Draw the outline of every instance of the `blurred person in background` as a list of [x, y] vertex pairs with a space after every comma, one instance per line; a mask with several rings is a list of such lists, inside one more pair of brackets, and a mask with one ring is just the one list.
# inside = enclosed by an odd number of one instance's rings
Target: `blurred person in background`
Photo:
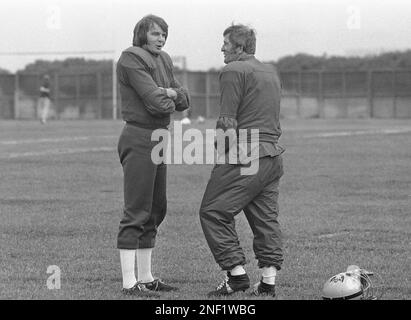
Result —
[[42, 124], [46, 124], [46, 123], [48, 119], [50, 108], [50, 79], [49, 75], [44, 75], [43, 79], [42, 80], [42, 84], [40, 87], [39, 108], [40, 116], [40, 120]]

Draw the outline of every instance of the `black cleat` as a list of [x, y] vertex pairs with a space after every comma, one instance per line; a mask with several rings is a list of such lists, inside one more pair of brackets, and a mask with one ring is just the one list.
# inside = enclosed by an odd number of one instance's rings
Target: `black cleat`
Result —
[[155, 279], [154, 281], [146, 283], [143, 283], [143, 284], [148, 290], [155, 291], [164, 291], [166, 292], [171, 291], [175, 291], [179, 289], [176, 287], [174, 287], [164, 283], [161, 279]]
[[276, 293], [275, 292], [275, 285], [267, 284], [260, 280], [260, 282], [256, 283], [253, 288], [253, 294], [256, 296], [268, 296], [275, 297]]
[[220, 283], [216, 289], [216, 290], [212, 291], [207, 294], [208, 297], [219, 296], [227, 296], [235, 292], [239, 291], [243, 291], [247, 290], [250, 286], [250, 281], [248, 275], [246, 274], [236, 276], [232, 276], [229, 271], [228, 273], [227, 271], [227, 276], [224, 281]]
[[124, 288], [122, 289], [122, 293], [126, 295], [137, 296], [141, 297], [154, 298], [159, 298], [160, 296], [159, 294], [150, 290], [143, 284], [139, 282], [137, 282], [133, 287], [129, 288], [130, 289]]

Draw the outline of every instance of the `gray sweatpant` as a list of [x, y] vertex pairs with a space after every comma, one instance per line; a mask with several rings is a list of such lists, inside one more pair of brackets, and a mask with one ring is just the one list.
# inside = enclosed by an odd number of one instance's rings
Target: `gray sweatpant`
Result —
[[165, 217], [167, 209], [166, 184], [167, 168], [165, 164], [155, 165], [151, 159], [151, 152], [154, 145], [158, 143], [157, 141], [151, 141], [151, 134], [153, 130], [140, 128], [126, 124], [119, 139], [118, 146], [118, 151], [124, 174], [124, 203], [123, 216], [120, 222], [117, 240], [117, 249], [131, 249], [154, 248], [158, 228]]
[[253, 249], [260, 268], [264, 267], [273, 266], [280, 271], [283, 260], [282, 239], [280, 227], [277, 219], [279, 211], [278, 205], [279, 181], [283, 173], [282, 157], [279, 155], [274, 157], [267, 156], [259, 159], [259, 169], [256, 175], [240, 175], [241, 165], [223, 164], [215, 166], [211, 174], [200, 208], [200, 221], [207, 242], [216, 261], [223, 270], [230, 270], [238, 265], [244, 265], [247, 261], [240, 245], [237, 233], [235, 229], [235, 216], [243, 210], [254, 235], [253, 242]]

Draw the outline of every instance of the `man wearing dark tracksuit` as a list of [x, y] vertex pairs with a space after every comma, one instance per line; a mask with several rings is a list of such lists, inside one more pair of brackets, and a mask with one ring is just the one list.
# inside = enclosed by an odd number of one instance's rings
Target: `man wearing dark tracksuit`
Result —
[[[153, 277], [151, 271], [151, 254], [154, 247], [158, 228], [165, 217], [167, 209], [166, 186], [166, 165], [154, 163], [151, 156], [152, 149], [158, 142], [151, 140], [153, 131], [157, 129], [167, 129], [170, 122], [170, 114], [176, 110], [181, 112], [189, 107], [189, 99], [188, 94], [174, 78], [172, 61], [168, 54], [162, 50], [168, 35], [168, 26], [162, 18], [150, 14], [139, 21], [134, 30], [133, 46], [123, 51], [117, 64], [117, 72], [122, 104], [121, 110], [123, 119], [126, 122], [118, 142], [118, 151], [124, 175], [124, 205], [123, 216], [120, 222], [117, 240], [117, 247], [120, 251], [120, 258], [123, 281], [123, 293], [128, 294], [147, 296], [159, 296], [155, 291], [168, 291], [177, 289]], [[135, 275], [135, 261], [137, 260], [138, 280]]]
[[[218, 164], [213, 168], [200, 208], [200, 220], [207, 242], [216, 261], [223, 270], [227, 271], [227, 277], [215, 290], [209, 293], [210, 296], [228, 295], [237, 291], [244, 291], [250, 287], [250, 280], [243, 266], [246, 264], [246, 258], [239, 242], [235, 227], [235, 216], [243, 210], [253, 233], [253, 249], [259, 266], [262, 270], [262, 278], [254, 287], [253, 294], [275, 296], [275, 277], [283, 262], [282, 239], [280, 227], [277, 219], [279, 211], [278, 206], [279, 182], [283, 173], [282, 154], [285, 150], [278, 143], [281, 132], [279, 119], [281, 86], [276, 70], [272, 65], [263, 64], [254, 57], [255, 49], [255, 32], [248, 27], [241, 25], [232, 25], [224, 31], [224, 44], [222, 48], [226, 65], [220, 74], [220, 116], [217, 122], [217, 128], [227, 132], [231, 129], [237, 142], [227, 146], [225, 135], [221, 139], [217, 134], [217, 142], [225, 141], [225, 152], [238, 146], [239, 131], [246, 130], [248, 143], [250, 148], [250, 131], [258, 128], [258, 152], [256, 157], [250, 157], [250, 163]], [[241, 170], [258, 160], [258, 169], [255, 174], [243, 175]]]

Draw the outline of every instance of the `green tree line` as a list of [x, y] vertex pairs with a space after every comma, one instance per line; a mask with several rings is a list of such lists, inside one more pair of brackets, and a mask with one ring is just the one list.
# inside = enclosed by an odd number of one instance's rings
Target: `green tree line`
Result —
[[[384, 69], [411, 69], [411, 50], [393, 51], [374, 55], [362, 56], [331, 56], [325, 55], [319, 56], [302, 53], [282, 57], [277, 60], [265, 61], [276, 65], [279, 71], [306, 70], [345, 70], [350, 69], [361, 70]], [[112, 70], [112, 60], [99, 60], [80, 58], [66, 58], [68, 59], [51, 61], [45, 60], [37, 60], [27, 65], [18, 72], [27, 73], [47, 74], [61, 73], [84, 73], [105, 72], [110, 73]], [[11, 73], [5, 67], [0, 65], [0, 73]], [[209, 71], [218, 71], [214, 68]]]
[[[22, 73], [39, 74], [44, 74], [67, 73], [71, 74], [86, 73], [94, 73], [99, 71], [103, 72], [112, 73], [112, 60], [101, 60], [89, 59], [74, 57], [72, 58], [67, 58], [63, 60], [56, 60], [52, 61], [40, 59], [28, 64], [22, 69], [17, 71]], [[0, 73], [11, 73], [5, 69], [0, 66]]]
[[308, 70], [360, 70], [387, 69], [404, 69], [411, 68], [411, 50], [407, 50], [405, 51], [398, 51], [382, 53], [377, 55], [370, 55], [361, 57], [357, 56], [329, 56], [325, 55], [321, 56], [316, 56], [302, 53], [294, 55], [289, 55], [281, 58], [276, 61], [269, 61], [277, 66], [278, 71], [295, 70], [301, 71]]

